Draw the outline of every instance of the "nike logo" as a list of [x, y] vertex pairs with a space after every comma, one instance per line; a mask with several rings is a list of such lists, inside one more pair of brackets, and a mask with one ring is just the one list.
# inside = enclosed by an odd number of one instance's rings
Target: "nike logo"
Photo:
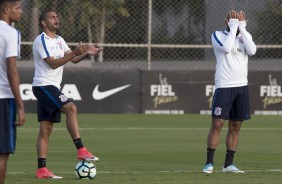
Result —
[[88, 169], [87, 170], [83, 169], [82, 168], [82, 173], [90, 173]]
[[[91, 168], [88, 169], [82, 169], [82, 171], [81, 171], [83, 173], [93, 174], [93, 173], [96, 173], [96, 172], [91, 171]], [[63, 178], [59, 176], [55, 176], [55, 177], [54, 176], [52, 178], [56, 179]], [[93, 176], [90, 176], [90, 177], [93, 177]], [[55, 177], [57, 177], [57, 178], [55, 178]], [[59, 178], [58, 177], [59, 177]]]
[[123, 86], [119, 87], [109, 90], [101, 92], [98, 90], [99, 86], [99, 83], [95, 88], [92, 95], [95, 100], [101, 100], [110, 96], [120, 91], [124, 90], [124, 89], [129, 87], [130, 86], [132, 85], [130, 84]]

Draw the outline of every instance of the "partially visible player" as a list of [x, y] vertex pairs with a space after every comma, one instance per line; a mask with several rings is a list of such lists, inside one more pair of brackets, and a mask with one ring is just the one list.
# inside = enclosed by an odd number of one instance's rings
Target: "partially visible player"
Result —
[[46, 166], [46, 159], [48, 154], [49, 138], [53, 128], [53, 124], [61, 121], [61, 112], [66, 113], [66, 125], [69, 133], [77, 149], [77, 157], [79, 160], [98, 161], [99, 159], [90, 153], [84, 146], [81, 139], [79, 130], [77, 114], [77, 109], [74, 103], [69, 100], [60, 90], [61, 80], [62, 82], [63, 66], [69, 62], [77, 63], [79, 62], [88, 55], [96, 55], [102, 50], [92, 45], [84, 44], [80, 43], [73, 51], [69, 48], [64, 39], [60, 36], [56, 34], [59, 28], [60, 22], [57, 13], [51, 10], [46, 10], [40, 16], [40, 25], [43, 31], [39, 36], [37, 36], [33, 44], [33, 51], [35, 67], [35, 75], [33, 79], [33, 92], [36, 98], [38, 99], [37, 108], [38, 121], [40, 122], [40, 129], [37, 140], [37, 145], [38, 167], [36, 175], [37, 178], [51, 178], [58, 179], [63, 177], [54, 175]]
[[214, 164], [213, 160], [215, 151], [218, 145], [221, 131], [225, 120], [229, 120], [228, 131], [226, 139], [226, 148], [227, 148], [224, 166], [223, 167], [222, 172], [243, 173], [244, 171], [239, 170], [233, 163], [234, 156], [238, 143], [240, 129], [244, 120], [250, 119], [249, 95], [248, 88], [248, 81], [247, 77], [248, 73], [248, 55], [253, 56], [256, 52], [256, 46], [252, 39], [251, 34], [246, 29], [246, 22], [245, 13], [242, 11], [238, 12], [233, 10], [229, 12], [225, 22], [228, 29], [221, 31], [216, 31], [213, 33], [211, 38], [214, 51], [216, 58], [215, 89], [212, 106], [212, 122], [207, 141], [207, 159], [206, 164], [203, 170], [204, 173], [212, 173]]
[[[17, 23], [20, 19], [22, 14], [21, 1], [19, 0], [1, 0], [0, 3], [0, 184], [3, 184], [5, 180], [8, 158], [9, 159], [9, 154], [14, 153], [16, 145], [16, 126], [22, 126], [25, 122], [25, 114], [23, 102], [20, 95], [19, 85], [20, 81], [19, 76], [17, 69], [16, 62], [17, 59], [20, 55], [20, 33], [14, 28], [10, 25], [14, 22]], [[17, 122], [16, 114], [18, 114], [18, 120]]]

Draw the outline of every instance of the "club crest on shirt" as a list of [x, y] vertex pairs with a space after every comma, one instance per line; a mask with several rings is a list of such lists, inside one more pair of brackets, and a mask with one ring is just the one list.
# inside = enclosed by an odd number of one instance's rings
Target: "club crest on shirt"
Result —
[[214, 111], [214, 115], [218, 116], [221, 115], [222, 108], [218, 107], [216, 107]]
[[59, 97], [62, 102], [66, 102], [68, 100], [66, 96], [64, 95], [60, 95]]
[[61, 42], [58, 42], [57, 44], [62, 51], [63, 49], [63, 47]]

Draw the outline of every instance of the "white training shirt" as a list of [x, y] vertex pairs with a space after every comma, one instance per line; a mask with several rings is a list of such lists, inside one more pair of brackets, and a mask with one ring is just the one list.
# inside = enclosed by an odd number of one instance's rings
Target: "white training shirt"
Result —
[[15, 57], [19, 58], [20, 54], [20, 40], [21, 40], [20, 36], [20, 32], [6, 23], [5, 21], [0, 20], [0, 99], [9, 98], [14, 98], [14, 96], [11, 90], [8, 79], [7, 74], [7, 61], [6, 59], [10, 57]]
[[51, 85], [56, 86], [59, 90], [62, 79], [63, 71], [63, 66], [53, 69], [44, 61], [45, 58], [54, 57], [54, 59], [58, 59], [59, 58], [64, 57], [66, 51], [70, 50], [65, 41], [61, 36], [56, 35], [54, 39], [49, 37], [43, 32], [43, 33], [36, 37], [36, 38], [33, 44], [33, 51], [35, 67], [35, 77], [34, 75], [32, 86], [44, 86]]
[[[247, 85], [248, 83], [247, 74], [248, 76], [248, 55], [254, 55], [256, 52], [256, 46], [252, 39], [251, 35], [246, 29], [246, 21], [240, 21], [237, 19], [230, 19], [228, 24], [230, 29], [229, 33], [227, 30], [220, 31], [216, 31], [212, 34], [211, 38], [214, 51], [216, 58], [215, 88], [221, 88], [238, 87]], [[236, 34], [238, 28], [240, 32], [237, 37]]]

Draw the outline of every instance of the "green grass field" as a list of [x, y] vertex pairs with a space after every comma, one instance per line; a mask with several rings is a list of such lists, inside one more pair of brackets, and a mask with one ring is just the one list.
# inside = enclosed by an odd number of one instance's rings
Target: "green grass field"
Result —
[[25, 126], [18, 129], [18, 137], [16, 153], [10, 157], [7, 174], [6, 183], [11, 184], [55, 183], [64, 184], [90, 183], [103, 184], [165, 184], [169, 183], [174, 184], [194, 183], [201, 184], [240, 183], [245, 184], [249, 183], [260, 184], [282, 183], [282, 148], [281, 144], [282, 132], [282, 125], [281, 116], [253, 116], [251, 120], [245, 122], [241, 130], [239, 144], [235, 158], [235, 163], [240, 169], [245, 170], [246, 174], [239, 174], [221, 173], [225, 155], [225, 148], [226, 124], [221, 136], [221, 141], [215, 155], [215, 172], [211, 174], [202, 174], [201, 170], [206, 159], [206, 140], [211, 121], [210, 116], [196, 115], [111, 115], [79, 114], [79, 118], [82, 140], [89, 150], [99, 157], [101, 161], [95, 164], [97, 168], [97, 177], [93, 180], [80, 180], [75, 178], [74, 168], [77, 163], [75, 148], [63, 122], [55, 125], [50, 142], [49, 155], [47, 161], [47, 167], [56, 174], [65, 177], [61, 180], [36, 179], [35, 174], [37, 163], [35, 144], [38, 132], [38, 125], [35, 114], [28, 114]]

